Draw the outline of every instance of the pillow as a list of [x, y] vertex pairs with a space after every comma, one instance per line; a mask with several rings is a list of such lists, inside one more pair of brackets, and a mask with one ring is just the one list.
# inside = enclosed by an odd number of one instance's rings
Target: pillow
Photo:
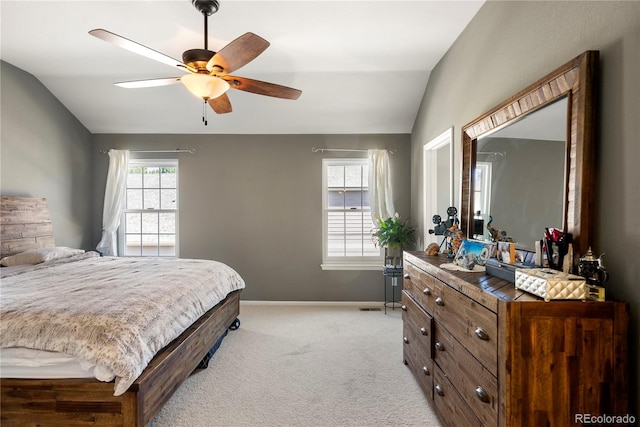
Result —
[[31, 249], [18, 254], [2, 258], [0, 264], [4, 266], [11, 266], [27, 264], [38, 264], [44, 262], [73, 256], [84, 253], [85, 251], [81, 249], [75, 249], [67, 247], [45, 247], [41, 248]]

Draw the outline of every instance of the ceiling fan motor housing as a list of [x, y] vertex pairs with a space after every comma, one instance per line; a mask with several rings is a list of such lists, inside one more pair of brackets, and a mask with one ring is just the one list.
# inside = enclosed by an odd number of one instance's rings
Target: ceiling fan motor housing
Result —
[[184, 52], [182, 56], [183, 62], [188, 65], [196, 69], [200, 72], [207, 73], [206, 65], [215, 52], [211, 51], [207, 49], [191, 49]]
[[219, 7], [219, 2], [216, 0], [192, 0], [192, 5], [200, 12], [205, 15], [209, 16], [218, 11]]

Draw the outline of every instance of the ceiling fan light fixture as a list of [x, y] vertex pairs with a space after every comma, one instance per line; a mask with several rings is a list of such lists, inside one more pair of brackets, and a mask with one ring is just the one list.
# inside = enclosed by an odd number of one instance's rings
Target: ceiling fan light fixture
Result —
[[227, 91], [230, 86], [226, 81], [220, 78], [206, 74], [199, 74], [194, 73], [190, 74], [187, 74], [181, 77], [181, 81], [186, 88], [197, 97], [204, 99], [215, 99]]

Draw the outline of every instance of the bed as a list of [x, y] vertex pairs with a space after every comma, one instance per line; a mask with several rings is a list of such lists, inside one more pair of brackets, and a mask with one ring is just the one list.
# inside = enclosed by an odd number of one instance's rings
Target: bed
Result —
[[[49, 254], [61, 252], [55, 245], [46, 199], [21, 197], [0, 197], [1, 257], [9, 260], [37, 253], [42, 259], [34, 266], [13, 268], [2, 279], [2, 319], [0, 323], [2, 347], [29, 348], [77, 357], [99, 370], [113, 374], [113, 380], [106, 378], [96, 379], [93, 372], [86, 378], [17, 378], [20, 374], [0, 379], [1, 425], [104, 426], [147, 426], [179, 386], [196, 368], [205, 366], [229, 328], [238, 325], [239, 295], [244, 286], [242, 279], [233, 269], [217, 261], [166, 259], [139, 259], [100, 257], [98, 253], [78, 251], [52, 258]], [[131, 329], [123, 327], [129, 322], [133, 323]], [[107, 296], [114, 291], [118, 297]], [[217, 285], [209, 289], [209, 282]]]

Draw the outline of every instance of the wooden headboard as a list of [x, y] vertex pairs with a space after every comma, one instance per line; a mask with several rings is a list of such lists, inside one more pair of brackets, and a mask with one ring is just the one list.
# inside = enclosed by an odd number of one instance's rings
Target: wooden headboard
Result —
[[0, 201], [0, 257], [8, 256], [34, 248], [55, 246], [52, 223], [50, 219], [46, 198], [23, 197], [1, 196]]

